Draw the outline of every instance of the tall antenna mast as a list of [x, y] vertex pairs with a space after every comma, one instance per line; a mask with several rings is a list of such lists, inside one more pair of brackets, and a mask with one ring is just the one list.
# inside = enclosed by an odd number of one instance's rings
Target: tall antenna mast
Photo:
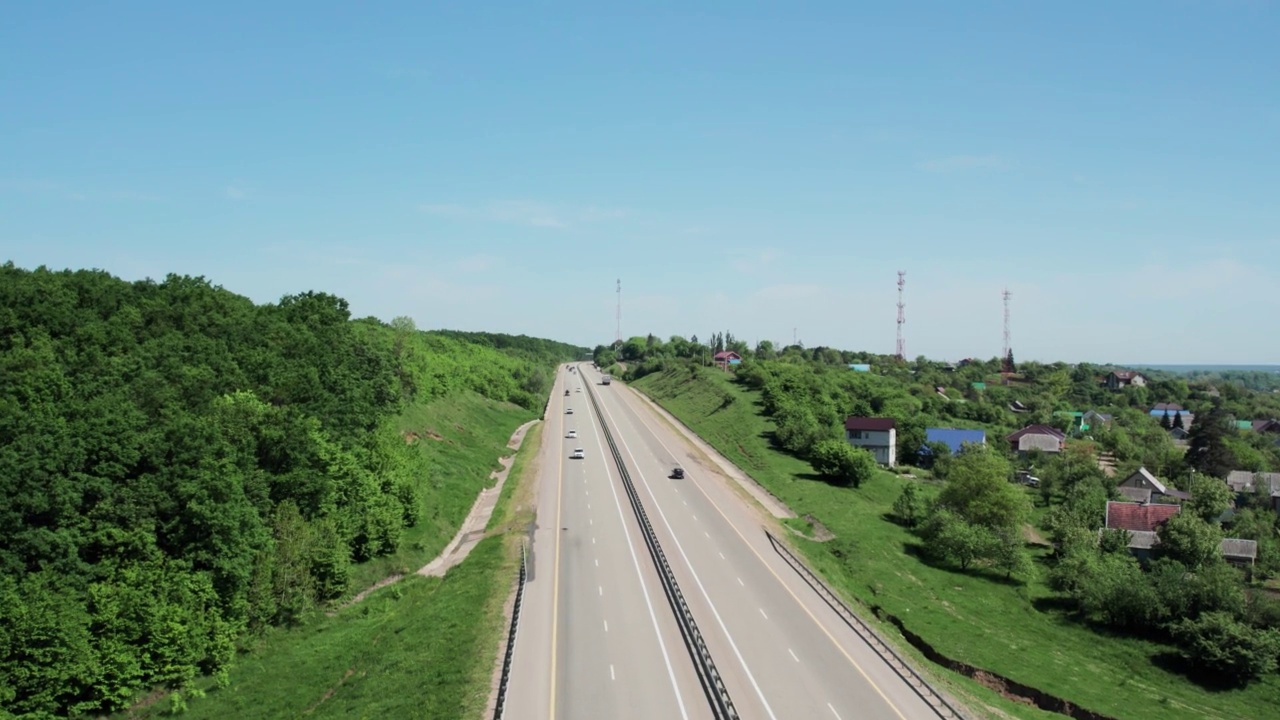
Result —
[[1003, 346], [1001, 360], [1002, 368], [1004, 372], [1012, 372], [1008, 359], [1011, 351], [1010, 330], [1010, 302], [1011, 292], [1006, 289], [1002, 292], [1003, 302]]
[[898, 290], [897, 313], [897, 322], [896, 355], [899, 360], [905, 361], [906, 357], [906, 350], [904, 333], [905, 315], [904, 289], [905, 287], [905, 271], [898, 271], [898, 279], [897, 284]]
[[616, 283], [617, 304], [616, 309], [616, 331], [615, 344], [622, 344], [621, 323], [622, 306], [621, 299], [621, 283], [619, 278]]

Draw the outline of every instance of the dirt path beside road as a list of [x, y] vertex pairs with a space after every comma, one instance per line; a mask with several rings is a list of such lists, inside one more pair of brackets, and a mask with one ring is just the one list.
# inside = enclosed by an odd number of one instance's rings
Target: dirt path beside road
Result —
[[[452, 540], [438, 556], [415, 572], [420, 575], [441, 577], [451, 568], [462, 562], [479, 541], [485, 537], [485, 531], [501, 493], [511, 467], [529, 429], [541, 419], [534, 419], [515, 429], [506, 446], [515, 452], [499, 459], [501, 467], [489, 476], [496, 481], [493, 487], [482, 489], [467, 516]], [[405, 576], [395, 573], [380, 580], [362, 591], [334, 611], [358, 603], [374, 592], [397, 582]]]

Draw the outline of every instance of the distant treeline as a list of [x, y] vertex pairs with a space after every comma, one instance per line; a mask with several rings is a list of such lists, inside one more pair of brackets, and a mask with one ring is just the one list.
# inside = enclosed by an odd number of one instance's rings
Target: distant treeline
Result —
[[163, 281], [126, 282], [99, 271], [25, 271], [9, 263], [0, 268], [0, 496], [0, 713], [32, 718], [108, 713], [125, 707], [140, 689], [156, 685], [183, 690], [202, 672], [224, 679], [240, 638], [258, 628], [292, 622], [312, 606], [346, 592], [349, 565], [396, 550], [403, 529], [415, 524], [424, 510], [419, 491], [428, 480], [426, 462], [395, 431], [390, 421], [406, 405], [466, 390], [540, 411], [558, 362], [580, 356], [582, 348], [525, 337], [416, 331], [411, 321], [352, 320], [344, 299], [310, 291], [261, 306], [198, 278], [171, 275]]

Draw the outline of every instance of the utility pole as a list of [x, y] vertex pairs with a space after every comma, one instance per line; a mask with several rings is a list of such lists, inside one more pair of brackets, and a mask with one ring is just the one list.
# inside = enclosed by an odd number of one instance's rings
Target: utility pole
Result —
[[621, 324], [622, 307], [621, 296], [621, 284], [620, 279], [617, 279], [616, 286], [616, 294], [617, 298], [616, 311], [616, 328], [615, 345], [620, 347], [622, 343]]
[[1014, 372], [1008, 361], [1011, 348], [1010, 317], [1010, 304], [1011, 292], [1006, 289], [1002, 292], [1003, 302], [1003, 344], [1001, 360], [1002, 371], [1008, 373]]
[[905, 271], [898, 271], [898, 278], [897, 285], [898, 289], [897, 316], [896, 355], [899, 361], [906, 361], [906, 351], [904, 331], [905, 317], [905, 304], [904, 299], [905, 277]]

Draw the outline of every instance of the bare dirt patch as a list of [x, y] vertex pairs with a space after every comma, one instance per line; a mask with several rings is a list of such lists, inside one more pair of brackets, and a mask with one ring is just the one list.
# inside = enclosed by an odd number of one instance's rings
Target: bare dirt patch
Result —
[[818, 542], [826, 542], [835, 538], [836, 536], [814, 516], [810, 514], [804, 514], [803, 519], [811, 525], [811, 531], [812, 539]]
[[1006, 684], [1003, 679], [983, 671], [978, 671], [972, 674], [972, 679], [981, 685], [991, 690], [996, 692], [1006, 699], [1014, 702], [1036, 708], [1036, 704], [1030, 699], [1015, 693], [1010, 692]]
[[[416, 571], [420, 575], [441, 577], [451, 568], [463, 561], [478, 542], [488, 536], [485, 531], [515, 457], [513, 453], [498, 459], [500, 468], [489, 475], [495, 482], [493, 487], [482, 489], [468, 514], [452, 540], [438, 556]], [[383, 578], [357, 594], [350, 600], [328, 612], [331, 616], [339, 610], [361, 601], [373, 592], [397, 582], [403, 578], [403, 574], [394, 574]], [[518, 451], [529, 428], [539, 421], [533, 420], [522, 425], [514, 431], [508, 442], [507, 448]]]
[[1022, 530], [1023, 537], [1027, 542], [1041, 546], [1050, 547], [1051, 543], [1043, 537], [1035, 527], [1030, 524], [1024, 524]]

